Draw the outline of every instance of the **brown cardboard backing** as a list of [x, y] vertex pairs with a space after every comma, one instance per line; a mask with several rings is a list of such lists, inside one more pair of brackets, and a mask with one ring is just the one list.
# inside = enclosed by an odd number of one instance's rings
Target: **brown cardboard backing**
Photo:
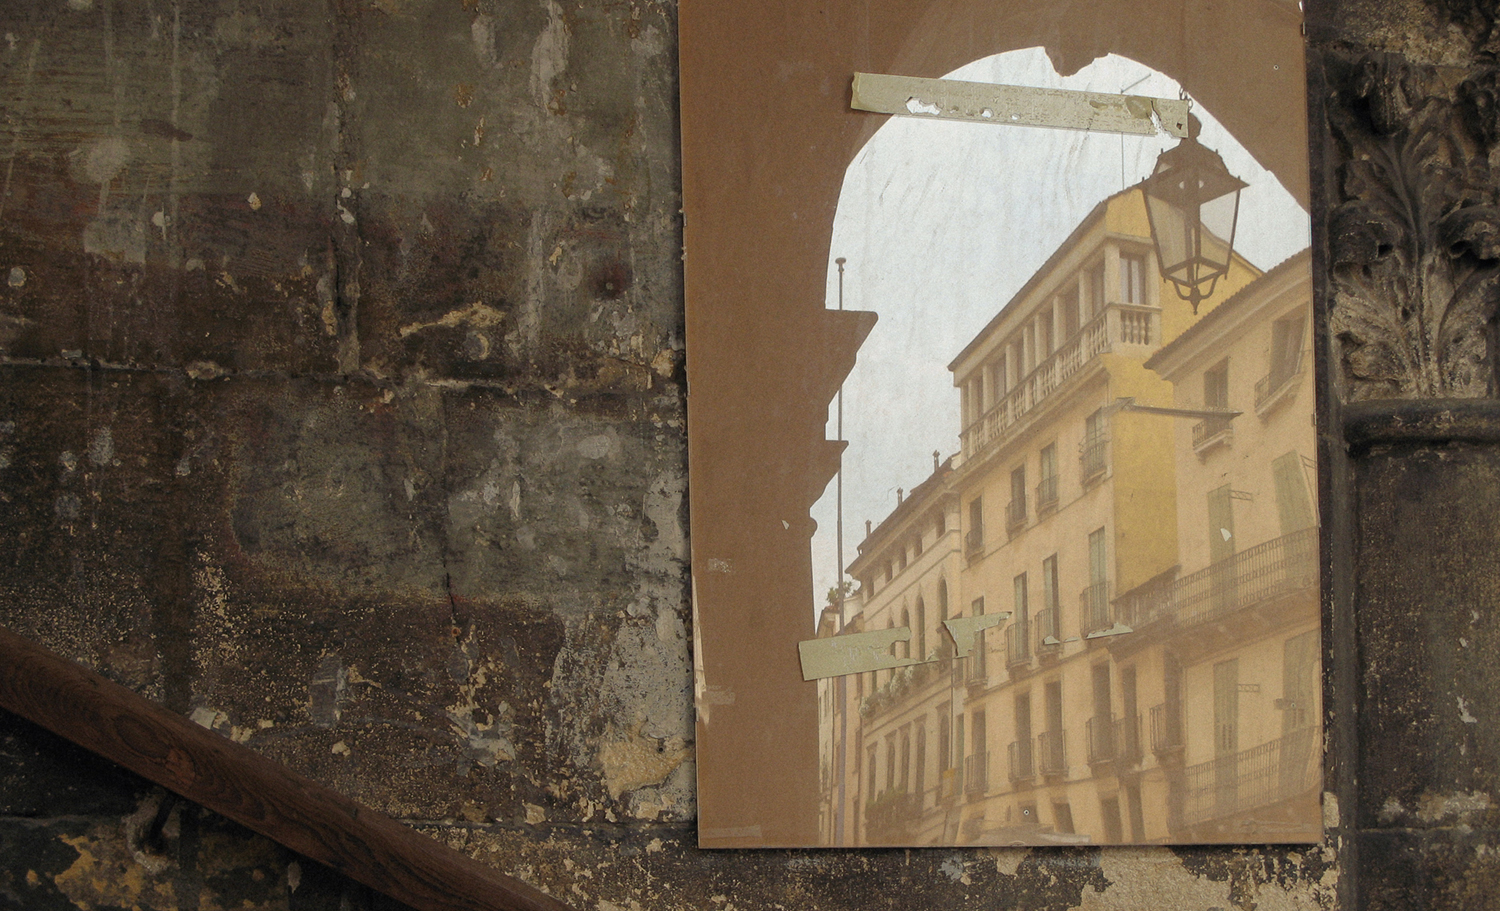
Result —
[[[821, 832], [817, 687], [802, 679], [796, 643], [814, 635], [808, 510], [835, 471], [840, 448], [825, 425], [828, 404], [854, 359], [869, 317], [826, 309], [824, 287], [835, 208], [845, 167], [887, 116], [850, 110], [849, 87], [854, 71], [938, 77], [970, 61], [1012, 49], [1042, 46], [1062, 73], [1113, 51], [1178, 79], [1305, 207], [1308, 185], [1301, 19], [1296, 3], [1248, 0], [1225, 4], [1112, 1], [1034, 3], [1015, 0], [826, 0], [685, 0], [680, 11], [681, 85], [693, 581], [699, 719], [697, 730], [700, 844], [708, 847], [807, 846], [829, 843]], [[1244, 841], [1279, 840], [1251, 831]]]

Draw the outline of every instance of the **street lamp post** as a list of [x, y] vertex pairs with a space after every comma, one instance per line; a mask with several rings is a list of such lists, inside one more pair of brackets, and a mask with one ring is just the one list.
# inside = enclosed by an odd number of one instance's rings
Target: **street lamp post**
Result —
[[1162, 276], [1173, 284], [1180, 298], [1191, 302], [1195, 316], [1201, 301], [1212, 294], [1217, 280], [1227, 273], [1231, 261], [1240, 195], [1247, 184], [1229, 172], [1220, 155], [1197, 142], [1201, 124], [1196, 117], [1189, 116], [1189, 137], [1160, 155], [1152, 175], [1143, 182], [1149, 222]]

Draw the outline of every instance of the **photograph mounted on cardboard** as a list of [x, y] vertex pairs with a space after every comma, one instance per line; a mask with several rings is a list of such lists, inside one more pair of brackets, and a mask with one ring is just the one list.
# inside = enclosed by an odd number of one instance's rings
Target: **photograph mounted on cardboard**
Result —
[[1299, 6], [1275, 0], [1203, 4], [834, 3], [814, 12], [790, 2], [735, 3], [685, 3], [681, 16], [687, 325], [700, 844], [712, 847], [1149, 844], [1312, 842], [1321, 839], [1320, 593], [1304, 91]]

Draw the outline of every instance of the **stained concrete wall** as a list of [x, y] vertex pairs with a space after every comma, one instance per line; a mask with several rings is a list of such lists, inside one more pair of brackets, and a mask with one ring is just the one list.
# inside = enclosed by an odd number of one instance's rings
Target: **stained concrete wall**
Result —
[[[680, 235], [675, 119], [675, 6], [649, 0], [264, 0], [13, 0], [0, 9], [5, 164], [0, 212], [0, 622], [341, 791], [586, 908], [1195, 908], [1330, 909], [1361, 874], [1346, 850], [1360, 825], [1339, 753], [1353, 756], [1353, 689], [1331, 685], [1333, 751], [1328, 842], [1313, 848], [698, 852], [694, 839]], [[160, 909], [388, 907], [391, 902], [84, 754], [15, 717], [0, 714], [0, 907]], [[1454, 99], [1464, 75], [1493, 73], [1488, 9], [1448, 3], [1328, 3], [1311, 10], [1320, 300], [1335, 298], [1328, 214], [1361, 194], [1338, 175], [1359, 149], [1327, 125], [1344, 112], [1412, 111], [1357, 92], [1367, 59], [1427, 66]], [[1367, 382], [1357, 333], [1342, 331], [1329, 384]], [[1355, 568], [1377, 558], [1342, 547], [1332, 565], [1352, 608]], [[1394, 860], [1443, 863], [1427, 848], [1391, 841]], [[1344, 679], [1352, 646], [1333, 629], [1333, 679]], [[1462, 792], [1488, 807], [1489, 779], [1469, 777]], [[1333, 466], [1335, 483], [1393, 485]], [[1495, 844], [1482, 828], [1468, 857]], [[1467, 377], [1488, 369], [1483, 346]]]

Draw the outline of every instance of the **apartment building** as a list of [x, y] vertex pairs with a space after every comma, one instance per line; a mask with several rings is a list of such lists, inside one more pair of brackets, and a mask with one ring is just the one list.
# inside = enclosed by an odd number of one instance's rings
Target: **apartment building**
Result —
[[1163, 576], [1124, 593], [1114, 604], [1120, 620], [1136, 632], [1110, 644], [1118, 665], [1137, 668], [1138, 696], [1150, 703], [1149, 751], [1138, 774], [1152, 792], [1166, 796], [1166, 818], [1148, 820], [1148, 838], [1178, 841], [1316, 840], [1322, 832], [1318, 804], [1321, 765], [1318, 549], [1315, 482], [1309, 255], [1304, 251], [1266, 273], [1152, 356], [1146, 365], [1173, 385], [1176, 408], [1206, 413], [1198, 420], [1175, 420], [1179, 565]]
[[[1293, 535], [1273, 548], [1316, 548], [1308, 496], [1296, 500], [1290, 467], [1311, 454], [1311, 390], [1300, 353], [1306, 339], [1306, 257], [1294, 258], [1265, 276], [1240, 258], [1200, 304], [1198, 315], [1158, 276], [1141, 192], [1134, 187], [1101, 202], [1048, 261], [949, 365], [961, 396], [961, 448], [869, 532], [848, 572], [860, 582], [860, 614], [845, 618], [839, 631], [909, 627], [911, 639], [893, 646], [898, 657], [927, 656], [930, 663], [842, 678], [844, 699], [824, 703], [844, 717], [845, 782], [838, 803], [846, 844], [1021, 844], [1207, 840], [1263, 819], [1252, 812], [1257, 784], [1237, 782], [1276, 765], [1279, 793], [1306, 782], [1285, 769], [1315, 749], [1316, 704], [1316, 585], [1301, 594], [1314, 605], [1308, 617], [1245, 611], [1244, 628], [1218, 629], [1219, 616], [1190, 631], [1188, 590], [1239, 558], [1230, 576], [1260, 565], [1255, 545]], [[972, 654], [956, 657], [942, 619], [999, 612], [1009, 618], [977, 638]], [[1259, 465], [1255, 481], [1228, 478], [1230, 462]], [[1250, 697], [1257, 682], [1276, 713], [1256, 712]], [[1304, 810], [1288, 798], [1278, 819], [1299, 820]], [[1256, 427], [1234, 411], [1254, 400]], [[1205, 531], [1212, 524], [1232, 538], [1216, 545]], [[1263, 481], [1259, 507], [1239, 505]], [[1247, 599], [1259, 576], [1234, 583]], [[1305, 441], [1286, 430], [1299, 420]], [[1276, 667], [1287, 681], [1264, 682]]]

